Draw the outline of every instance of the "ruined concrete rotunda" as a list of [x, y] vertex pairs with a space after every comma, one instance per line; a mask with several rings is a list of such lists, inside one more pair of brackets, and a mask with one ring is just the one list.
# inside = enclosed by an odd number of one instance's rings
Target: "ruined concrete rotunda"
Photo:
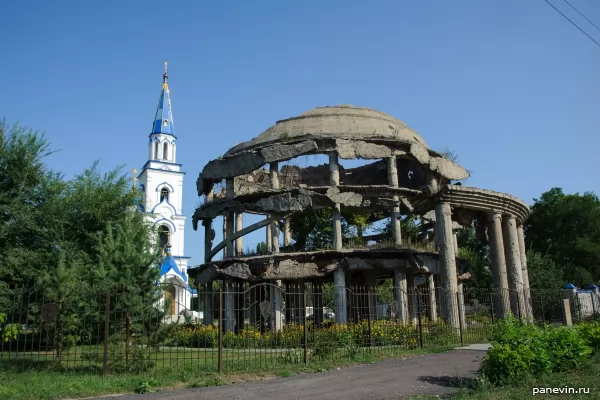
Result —
[[[198, 230], [198, 221], [205, 229], [205, 263], [187, 271], [198, 285], [204, 285], [204, 292], [211, 293], [213, 281], [222, 281], [226, 285], [268, 282], [275, 285], [333, 282], [335, 323], [345, 323], [353, 318], [347, 287], [354, 285], [371, 285], [376, 279], [393, 278], [397, 316], [403, 319], [410, 318], [410, 300], [406, 295], [415, 284], [415, 276], [423, 277], [424, 286], [432, 289], [432, 317], [439, 318], [456, 327], [460, 322], [459, 307], [463, 284], [470, 276], [461, 269], [455, 231], [476, 222], [478, 238], [489, 242], [494, 282], [502, 297], [495, 310], [502, 315], [513, 313], [520, 316], [532, 314], [522, 225], [529, 212], [528, 206], [519, 199], [507, 194], [462, 185], [458, 182], [469, 177], [468, 171], [443, 155], [429, 148], [424, 139], [400, 120], [379, 111], [347, 105], [314, 108], [298, 116], [279, 121], [254, 139], [234, 146], [223, 156], [207, 163], [197, 181], [198, 194], [205, 200], [193, 216], [194, 229]], [[333, 243], [327, 248], [308, 251], [293, 230], [293, 219], [319, 210], [330, 210]], [[365, 215], [369, 222], [389, 219], [390, 240], [386, 241], [371, 237], [348, 242], [342, 234], [344, 216], [350, 213]], [[432, 243], [418, 245], [403, 238], [401, 220], [414, 215]], [[264, 254], [245, 254], [242, 246], [243, 236], [261, 229], [265, 231], [267, 249]], [[300, 167], [285, 162], [310, 155], [327, 156], [328, 162], [323, 165]], [[215, 234], [213, 220], [223, 216], [223, 242], [213, 245]], [[264, 220], [244, 227], [243, 214], [265, 215]], [[342, 160], [367, 159], [363, 166], [344, 168]], [[205, 323], [211, 323], [210, 311], [212, 299], [205, 298]], [[222, 250], [223, 260], [212, 260]]]

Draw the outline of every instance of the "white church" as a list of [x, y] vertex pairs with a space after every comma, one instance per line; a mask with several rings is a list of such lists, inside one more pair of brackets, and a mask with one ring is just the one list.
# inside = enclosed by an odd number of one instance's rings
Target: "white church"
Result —
[[183, 180], [185, 173], [181, 171], [181, 165], [176, 162], [177, 149], [168, 83], [167, 65], [165, 62], [165, 68], [162, 87], [154, 120], [148, 143], [148, 160], [137, 177], [143, 197], [140, 207], [147, 215], [154, 228], [158, 230], [158, 244], [163, 251], [163, 255], [159, 266], [160, 270], [160, 283], [165, 291], [165, 300], [169, 299], [167, 313], [167, 319], [176, 320], [182, 310], [191, 308], [192, 297], [196, 297], [196, 290], [190, 288], [187, 273], [189, 257], [184, 256], [184, 238], [186, 217], [182, 213]]

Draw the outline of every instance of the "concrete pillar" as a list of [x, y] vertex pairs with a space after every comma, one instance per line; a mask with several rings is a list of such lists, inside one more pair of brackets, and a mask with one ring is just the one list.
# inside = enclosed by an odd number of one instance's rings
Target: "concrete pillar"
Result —
[[206, 263], [210, 261], [209, 256], [211, 252], [212, 248], [213, 237], [212, 224], [212, 219], [207, 219], [202, 221], [202, 225], [204, 226], [204, 262]]
[[274, 216], [272, 216], [271, 229], [270, 228], [271, 236], [271, 247], [272, 245], [271, 253], [274, 254], [278, 254], [280, 249], [279, 242], [279, 236], [280, 232], [279, 227], [279, 223], [278, 219]]
[[457, 304], [455, 299], [457, 291], [457, 281], [455, 251], [453, 242], [454, 237], [452, 229], [451, 206], [447, 203], [441, 202], [436, 204], [435, 208], [436, 222], [436, 233], [437, 243], [439, 247], [439, 264], [440, 270], [438, 278], [441, 289], [440, 294], [440, 300], [442, 317], [446, 320], [448, 324], [455, 328], [459, 327]]
[[[227, 212], [226, 225], [226, 233], [225, 237], [227, 238], [226, 247], [226, 257], [234, 257], [234, 243], [231, 239], [233, 236], [235, 223], [234, 216], [234, 212]], [[234, 178], [226, 178], [226, 195], [228, 199], [232, 199], [235, 195], [234, 190]]]
[[[402, 244], [402, 240], [400, 220], [400, 206], [394, 206], [390, 215], [391, 219], [391, 224], [394, 243], [395, 246], [398, 246]], [[397, 171], [396, 156], [387, 157], [388, 182], [391, 187], [398, 187], [398, 178]], [[394, 202], [399, 202], [399, 196], [395, 195], [393, 197]]]
[[429, 296], [428, 295], [429, 302], [428, 307], [429, 305], [429, 312], [428, 314], [431, 321], [435, 321], [437, 318], [437, 308], [435, 288], [435, 282], [433, 274], [427, 275], [428, 288]]
[[457, 234], [455, 231], [453, 234], [453, 241], [454, 247], [455, 257], [458, 257], [458, 243]]
[[213, 201], [214, 197], [214, 185], [212, 184], [211, 183], [208, 191], [206, 195], [206, 203], [209, 203]]
[[286, 247], [291, 245], [291, 225], [290, 227], [291, 222], [289, 218], [285, 218], [284, 221], [284, 246], [286, 246]]
[[275, 331], [281, 330], [283, 326], [282, 309], [282, 299], [281, 280], [275, 280], [271, 281], [270, 290], [270, 300], [272, 308], [271, 323], [271, 329]]
[[509, 310], [509, 294], [503, 238], [502, 233], [501, 222], [502, 218], [500, 213], [489, 213], [486, 214], [490, 253], [491, 265], [494, 285], [498, 291], [498, 295], [495, 306], [497, 314], [500, 318], [507, 318]]
[[505, 255], [507, 264], [508, 280], [509, 286], [512, 292], [511, 301], [511, 308], [514, 315], [518, 315], [521, 319], [526, 318], [526, 311], [523, 290], [523, 285], [520, 253], [516, 222], [515, 216], [509, 215], [504, 215], [502, 221], [502, 228], [503, 234]]
[[266, 224], [266, 235], [265, 242], [267, 250], [269, 253], [272, 251], [272, 243], [271, 224], [270, 222], [267, 226]]
[[402, 321], [403, 325], [406, 325], [408, 318], [408, 306], [407, 285], [406, 272], [403, 270], [394, 270], [393, 273], [394, 295], [397, 306], [396, 313], [396, 318], [398, 318]]
[[[332, 219], [334, 235], [334, 240], [333, 246], [335, 250], [342, 250], [342, 241], [341, 218], [341, 211], [340, 204], [336, 203], [332, 209]], [[331, 186], [338, 186], [340, 181], [339, 178], [339, 169], [338, 156], [335, 152], [329, 154], [330, 183]]]
[[276, 190], [280, 188], [279, 184], [278, 173], [278, 163], [276, 162], [272, 162], [269, 167], [270, 187], [272, 189]]
[[414, 273], [411, 268], [406, 270], [407, 288], [408, 295], [409, 303], [408, 301], [410, 318], [412, 324], [416, 326], [418, 323], [418, 319], [417, 306], [418, 308], [417, 299], [417, 291], [414, 283], [415, 279]]
[[527, 258], [526, 249], [524, 238], [524, 233], [523, 226], [521, 223], [517, 228], [517, 232], [519, 243], [519, 249], [521, 261], [522, 277], [524, 298], [527, 318], [529, 320], [533, 320], [533, 314], [531, 293], [528, 274]]
[[335, 304], [335, 319], [337, 324], [343, 324], [347, 323], [346, 290], [346, 285], [345, 272], [343, 268], [338, 268], [334, 273], [334, 282]]
[[214, 307], [213, 303], [214, 295], [213, 282], [208, 282], [210, 283], [205, 284], [204, 296], [203, 319], [203, 325], [213, 325], [213, 317]]
[[234, 285], [232, 281], [223, 280], [223, 289], [223, 316], [224, 320], [223, 323], [223, 327], [225, 332], [234, 331], [235, 327]]
[[[228, 225], [227, 221], [228, 217], [228, 213], [223, 213], [223, 231], [222, 229], [223, 235], [223, 240], [226, 241], [227, 237], [227, 229]], [[223, 247], [223, 253], [222, 258], [224, 259], [228, 257], [228, 252], [227, 245], [224, 249]]]
[[[243, 237], [238, 237], [235, 241], [235, 252], [236, 256], [240, 257], [243, 256], [244, 251], [243, 248]], [[243, 213], [236, 213], [235, 216], [235, 231], [238, 232], [242, 230], [243, 228]]]
[[[271, 233], [271, 246], [268, 247], [270, 252], [274, 254], [279, 253], [279, 229], [278, 218], [271, 214], [270, 235]], [[269, 169], [270, 175], [270, 188], [274, 190], [279, 190], [278, 169], [278, 162], [272, 162]]]

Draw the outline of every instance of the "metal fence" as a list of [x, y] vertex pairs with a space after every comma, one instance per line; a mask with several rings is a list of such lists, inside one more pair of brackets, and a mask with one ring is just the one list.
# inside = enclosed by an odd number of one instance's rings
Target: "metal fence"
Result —
[[[382, 282], [372, 287], [337, 288], [327, 284], [265, 283], [251, 285], [218, 282], [211, 292], [186, 292], [187, 288], [160, 284], [150, 290], [126, 289], [105, 293], [50, 292], [45, 288], [13, 288], [0, 294], [0, 368], [38, 368], [47, 367], [103, 373], [141, 372], [152, 371], [156, 373], [257, 371], [293, 364], [326, 363], [340, 358], [357, 359], [362, 354], [393, 355], [420, 348], [433, 348], [488, 341], [495, 323], [501, 318], [497, 311], [499, 301], [513, 298], [517, 293], [475, 289], [466, 289], [449, 298], [440, 288], [402, 290]], [[564, 290], [540, 290], [524, 295], [535, 322], [565, 324]], [[592, 312], [582, 313], [575, 297], [570, 312], [574, 322], [596, 316], [600, 308], [592, 302]], [[444, 311], [449, 309], [439, 299], [453, 298], [459, 319], [458, 327], [448, 324]], [[335, 297], [338, 290], [345, 291], [346, 307], [336, 309], [346, 313], [343, 324], [336, 323]]]

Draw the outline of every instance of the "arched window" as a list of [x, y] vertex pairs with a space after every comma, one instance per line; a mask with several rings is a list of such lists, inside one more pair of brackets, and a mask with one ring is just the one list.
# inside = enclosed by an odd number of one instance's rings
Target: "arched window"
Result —
[[163, 252], [164, 252], [166, 248], [170, 243], [170, 232], [169, 228], [165, 225], [161, 225], [158, 230], [159, 236], [159, 245]]
[[163, 159], [168, 160], [169, 160], [168, 149], [168, 144], [166, 141], [163, 145]]
[[169, 199], [169, 192], [167, 188], [162, 188], [160, 192], [160, 202], [162, 202], [164, 200], [168, 201]]
[[154, 154], [153, 159], [158, 159], [159, 142], [158, 144], [158, 142], [154, 142]]

